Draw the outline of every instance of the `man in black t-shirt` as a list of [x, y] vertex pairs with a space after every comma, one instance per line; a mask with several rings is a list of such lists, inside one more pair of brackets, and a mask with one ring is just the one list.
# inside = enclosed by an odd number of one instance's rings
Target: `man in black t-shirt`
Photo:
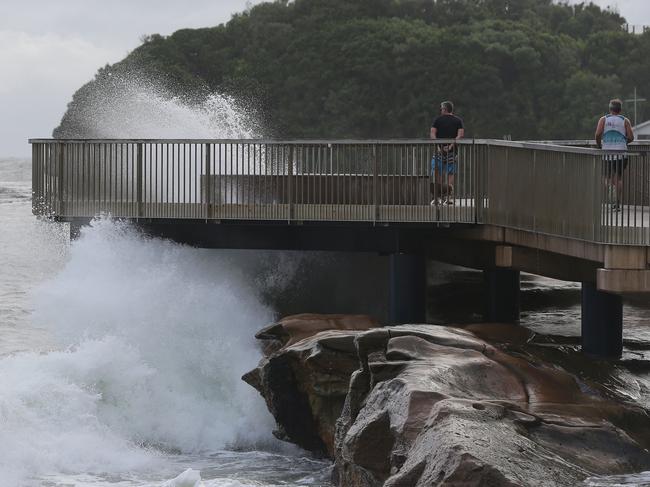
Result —
[[[454, 205], [453, 194], [454, 176], [457, 170], [456, 161], [456, 151], [457, 147], [455, 143], [436, 145], [436, 153], [432, 160], [432, 172], [435, 176], [435, 185], [431, 184], [431, 191], [433, 195], [432, 205], [436, 205], [443, 200], [443, 193], [446, 196], [444, 200], [446, 204]], [[454, 109], [454, 104], [450, 101], [443, 101], [440, 107], [440, 115], [433, 121], [430, 134], [430, 139], [453, 139], [457, 140], [464, 137], [464, 128], [463, 121], [453, 113]]]

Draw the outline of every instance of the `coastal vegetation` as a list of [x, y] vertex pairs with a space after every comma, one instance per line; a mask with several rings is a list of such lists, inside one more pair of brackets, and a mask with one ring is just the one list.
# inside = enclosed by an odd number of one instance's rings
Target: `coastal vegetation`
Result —
[[54, 136], [84, 136], [85, 125], [80, 122], [94, 93], [112, 90], [117, 82], [134, 77], [155, 80], [176, 96], [191, 100], [216, 92], [229, 94], [255, 110], [262, 122], [264, 135], [279, 137], [358, 138], [425, 137], [440, 100], [452, 98], [466, 123], [468, 136], [525, 139], [567, 139], [592, 137], [596, 118], [603, 113], [610, 97], [628, 98], [636, 86], [641, 96], [650, 90], [650, 32], [638, 36], [624, 31], [625, 18], [588, 3], [571, 6], [546, 0], [278, 0], [255, 6], [233, 17], [228, 23], [210, 28], [180, 30], [169, 36], [150, 35], [121, 62], [101, 68], [94, 79], [76, 92]]

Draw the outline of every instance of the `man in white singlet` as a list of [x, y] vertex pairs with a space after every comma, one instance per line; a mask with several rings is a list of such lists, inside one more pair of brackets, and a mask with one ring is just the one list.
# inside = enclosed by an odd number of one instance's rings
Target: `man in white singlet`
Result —
[[615, 188], [616, 196], [616, 200], [612, 207], [616, 211], [620, 211], [622, 201], [623, 173], [628, 164], [627, 155], [628, 144], [634, 140], [634, 136], [631, 124], [629, 120], [621, 114], [622, 108], [622, 101], [619, 99], [612, 99], [609, 104], [609, 114], [600, 118], [596, 130], [595, 137], [598, 147], [603, 149], [604, 153], [603, 159], [605, 166], [605, 174], [611, 186]]

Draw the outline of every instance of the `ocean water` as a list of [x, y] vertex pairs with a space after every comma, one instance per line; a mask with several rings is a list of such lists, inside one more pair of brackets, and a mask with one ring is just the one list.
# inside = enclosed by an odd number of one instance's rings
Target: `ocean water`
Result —
[[[276, 316], [264, 296], [268, 291], [277, 292], [293, 280], [302, 262], [276, 253], [223, 252], [191, 248], [144, 237], [125, 223], [100, 218], [71, 245], [66, 225], [37, 220], [31, 213], [31, 163], [24, 159], [0, 159], [0, 369], [0, 487], [32, 486], [63, 487], [164, 487], [329, 486], [331, 464], [272, 438], [273, 421], [257, 393], [239, 379], [261, 357], [252, 335]], [[524, 275], [522, 324], [540, 333], [563, 337], [569, 346], [577, 346], [579, 333], [579, 285]], [[650, 408], [650, 359], [648, 333], [650, 309], [643, 297], [631, 298], [625, 308], [625, 356], [621, 365], [609, 371], [609, 386], [630, 399]], [[438, 265], [431, 269], [434, 319], [447, 321], [478, 320], [480, 309], [480, 275], [470, 270]], [[637, 474], [587, 479], [585, 486], [650, 486], [650, 474]]]
[[270, 284], [278, 288], [294, 271], [283, 259], [257, 255], [200, 250], [143, 237], [127, 225], [100, 219], [71, 246], [66, 225], [37, 220], [31, 213], [31, 163], [26, 160], [0, 160], [0, 438], [0, 487], [29, 486], [288, 486], [329, 485], [330, 464], [272, 438], [273, 421], [257, 393], [239, 378], [255, 365], [260, 356], [253, 334], [276, 316], [260, 295]]

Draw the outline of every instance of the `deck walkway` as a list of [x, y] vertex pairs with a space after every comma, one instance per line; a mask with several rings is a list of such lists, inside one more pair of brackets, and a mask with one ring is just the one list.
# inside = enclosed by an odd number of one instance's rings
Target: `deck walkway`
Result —
[[[373, 248], [358, 243], [360, 237], [386, 239], [377, 249], [383, 250], [387, 241], [425, 240], [435, 247], [440, 236], [434, 237], [431, 229], [442, 228], [455, 234], [446, 236], [461, 245], [460, 241], [480, 241], [492, 244], [491, 265], [516, 265], [502, 256], [511, 253], [524, 271], [525, 249], [588, 262], [595, 282], [597, 269], [634, 271], [637, 290], [650, 291], [650, 251], [650, 159], [644, 150], [631, 151], [623, 179], [620, 212], [612, 208], [610, 183], [600, 150], [555, 143], [532, 143], [489, 140], [465, 140], [458, 142], [452, 165], [442, 163], [443, 173], [432, 172], [432, 159], [452, 160], [443, 148], [452, 141], [407, 140], [337, 141], [183, 140], [70, 140], [32, 139], [34, 213], [77, 224], [102, 214], [163, 228], [165, 224], [183, 224], [186, 232], [211, 240], [199, 226], [215, 222], [240, 228], [236, 245], [246, 245], [241, 228], [268, 225], [300, 226], [327, 241], [323, 228], [347, 227], [341, 238], [361, 249]], [[454, 205], [430, 205], [431, 200], [444, 198], [453, 184]], [[296, 229], [286, 231], [276, 244], [294, 248], [287, 239], [290, 234], [301, 241]], [[212, 239], [214, 245], [235, 245], [232, 238]], [[369, 232], [368, 226], [394, 228], [392, 235], [383, 231]], [[575, 280], [584, 279], [584, 272], [576, 272]], [[305, 228], [320, 224], [318, 231]], [[467, 227], [475, 234], [467, 238]], [[537, 264], [534, 271], [544, 274]]]

